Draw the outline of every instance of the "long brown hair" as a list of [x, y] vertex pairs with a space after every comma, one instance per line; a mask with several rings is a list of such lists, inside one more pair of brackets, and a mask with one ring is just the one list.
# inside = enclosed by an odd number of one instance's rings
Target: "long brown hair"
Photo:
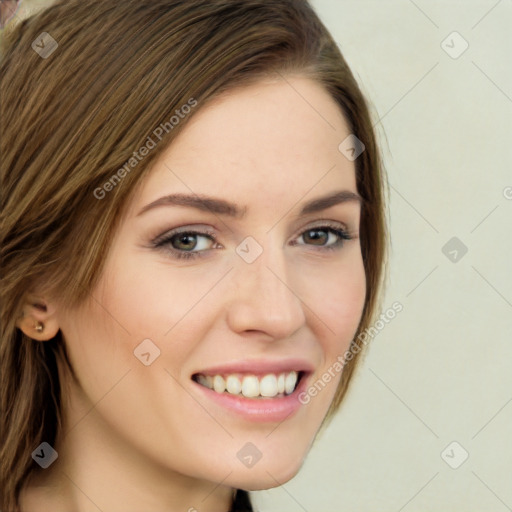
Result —
[[[27, 295], [36, 285], [71, 306], [81, 303], [98, 281], [109, 245], [127, 203], [150, 167], [202, 106], [222, 93], [272, 77], [298, 74], [316, 79], [337, 102], [350, 128], [366, 148], [355, 162], [357, 188], [364, 201], [361, 215], [360, 238], [368, 289], [363, 313], [353, 344], [359, 344], [357, 335], [370, 326], [380, 302], [386, 256], [385, 179], [367, 104], [337, 45], [306, 0], [155, 0], [151, 1], [59, 0], [55, 4], [18, 24], [2, 41], [0, 69], [1, 166], [0, 263], [2, 268], [0, 286], [1, 315], [0, 354], [0, 509], [4, 512], [19, 512], [19, 493], [34, 467], [30, 454], [43, 440], [52, 444], [61, 426], [59, 367], [70, 367], [61, 333], [45, 343], [37, 343], [15, 327]], [[166, 122], [192, 98], [198, 105], [172, 129], [163, 130], [158, 145], [101, 199], [94, 193], [115, 175], [162, 122]], [[361, 353], [345, 364], [339, 387], [326, 419], [330, 419], [341, 403]]]

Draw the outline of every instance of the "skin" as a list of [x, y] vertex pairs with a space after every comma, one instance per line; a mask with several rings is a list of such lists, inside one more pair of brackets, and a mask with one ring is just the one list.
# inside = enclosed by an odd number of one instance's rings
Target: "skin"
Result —
[[[39, 290], [29, 298], [20, 327], [36, 341], [44, 342], [61, 330], [79, 381], [74, 384], [62, 371], [61, 376], [69, 387], [63, 407], [65, 427], [55, 446], [60, 456], [47, 470], [39, 470], [22, 495], [22, 511], [129, 511], [196, 510], [203, 512], [229, 510], [232, 488], [257, 489], [272, 488], [291, 479], [300, 468], [334, 396], [340, 373], [315, 397], [282, 423], [254, 423], [241, 418], [206, 399], [190, 380], [191, 374], [204, 368], [240, 360], [303, 357], [314, 365], [312, 384], [345, 352], [356, 332], [365, 301], [365, 276], [359, 239], [360, 204], [354, 201], [336, 205], [318, 213], [297, 217], [303, 203], [338, 190], [356, 191], [355, 166], [337, 148], [350, 132], [337, 105], [319, 84], [301, 76], [290, 76], [285, 80], [264, 82], [229, 93], [198, 111], [179, 137], [156, 164], [133, 197], [110, 248], [104, 273], [90, 300], [72, 311]], [[137, 216], [142, 207], [168, 193], [207, 194], [246, 206], [246, 216], [240, 220], [187, 207], [162, 206]], [[178, 227], [214, 230], [215, 241], [200, 236], [188, 246], [188, 252], [206, 249], [201, 258], [179, 261], [167, 250], [153, 248], [151, 241]], [[322, 220], [347, 228], [354, 238], [333, 251], [321, 248], [336, 243], [337, 236], [322, 230], [320, 242], [311, 239], [311, 229], [323, 225]], [[144, 366], [132, 353], [139, 343], [149, 337], [162, 352], [150, 366]], [[263, 247], [263, 253], [249, 265], [234, 250], [249, 235]], [[247, 469], [235, 455], [248, 442], [254, 443], [263, 455], [259, 463]], [[42, 334], [33, 331], [37, 319], [46, 325]], [[46, 311], [30, 306], [32, 298], [45, 304]], [[173, 249], [187, 251], [175, 238]]]

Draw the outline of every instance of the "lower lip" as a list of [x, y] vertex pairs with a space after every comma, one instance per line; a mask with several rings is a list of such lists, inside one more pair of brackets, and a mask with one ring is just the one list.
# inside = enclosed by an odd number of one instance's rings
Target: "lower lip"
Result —
[[205, 395], [209, 399], [223, 408], [233, 412], [239, 416], [251, 422], [281, 422], [288, 418], [293, 416], [303, 404], [299, 401], [298, 397], [302, 391], [306, 388], [307, 375], [304, 375], [293, 393], [280, 398], [258, 399], [252, 399], [240, 396], [232, 395], [226, 392], [220, 393], [192, 381]]

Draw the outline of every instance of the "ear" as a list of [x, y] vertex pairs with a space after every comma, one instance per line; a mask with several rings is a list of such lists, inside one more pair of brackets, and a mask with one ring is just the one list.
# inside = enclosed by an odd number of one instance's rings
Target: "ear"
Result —
[[19, 329], [30, 338], [39, 341], [46, 341], [51, 339], [59, 332], [59, 325], [56, 313], [56, 309], [55, 305], [45, 298], [39, 295], [35, 295], [29, 294], [24, 302], [22, 314], [17, 320], [16, 324]]

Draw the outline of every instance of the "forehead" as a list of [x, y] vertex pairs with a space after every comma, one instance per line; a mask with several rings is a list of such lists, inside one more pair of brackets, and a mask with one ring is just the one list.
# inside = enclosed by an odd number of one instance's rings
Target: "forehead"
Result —
[[205, 194], [235, 199], [245, 204], [266, 198], [268, 206], [278, 207], [275, 201], [291, 195], [296, 201], [309, 190], [314, 189], [319, 192], [336, 188], [356, 190], [354, 165], [339, 151], [338, 146], [350, 133], [339, 107], [320, 84], [304, 77], [287, 77], [277, 81], [260, 83], [231, 91], [199, 109], [190, 120], [186, 127], [167, 149], [152, 168], [136, 201], [136, 207], [141, 207], [164, 193], [175, 192]]

